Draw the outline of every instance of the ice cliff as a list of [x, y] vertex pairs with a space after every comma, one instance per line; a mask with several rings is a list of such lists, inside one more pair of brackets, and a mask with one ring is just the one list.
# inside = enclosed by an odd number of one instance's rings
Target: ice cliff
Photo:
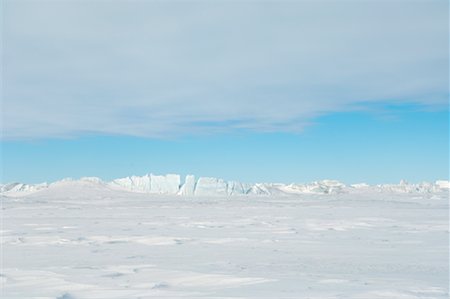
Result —
[[180, 175], [176, 174], [158, 175], [149, 174], [142, 176], [133, 176], [116, 179], [110, 182], [105, 182], [98, 178], [94, 177], [86, 177], [78, 180], [66, 179], [49, 184], [45, 183], [41, 184], [31, 184], [15, 183], [0, 185], [0, 193], [6, 195], [22, 194], [33, 193], [45, 189], [64, 186], [77, 183], [87, 183], [91, 186], [100, 186], [108, 189], [154, 194], [162, 194], [188, 196], [224, 196], [247, 195], [280, 195], [313, 194], [356, 193], [373, 192], [400, 193], [430, 193], [448, 191], [450, 187], [449, 181], [442, 180], [431, 183], [410, 184], [404, 181], [397, 184], [370, 185], [363, 183], [359, 184], [347, 185], [335, 180], [325, 180], [302, 184], [284, 184], [268, 183], [248, 184], [235, 181], [227, 181], [222, 179], [210, 177], [201, 177], [197, 179], [192, 175], [188, 175], [182, 179]]

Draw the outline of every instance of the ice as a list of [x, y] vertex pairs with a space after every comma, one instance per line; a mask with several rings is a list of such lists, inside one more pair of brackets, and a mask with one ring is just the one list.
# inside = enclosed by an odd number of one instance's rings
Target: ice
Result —
[[342, 192], [346, 186], [342, 183], [338, 181], [334, 180], [325, 180], [313, 182], [309, 184], [297, 184], [283, 185], [279, 186], [279, 189], [287, 193], [323, 193], [325, 194]]
[[194, 195], [196, 186], [196, 183], [195, 176], [191, 175], [187, 175], [184, 183], [181, 187], [179, 193], [181, 195], [186, 195], [190, 196]]
[[440, 188], [443, 189], [450, 189], [450, 183], [449, 181], [439, 180], [437, 181], [436, 181], [435, 185]]
[[139, 192], [161, 194], [177, 194], [180, 189], [180, 176], [176, 174], [168, 174], [164, 176], [162, 175], [148, 174], [142, 177], [136, 176], [127, 177], [113, 180], [110, 184], [112, 187], [116, 187], [121, 188], [127, 190]]
[[214, 178], [208, 177], [200, 177], [196, 185], [195, 191], [195, 195], [203, 196], [218, 195], [228, 195], [228, 187], [227, 182], [221, 179]]
[[230, 195], [240, 195], [247, 194], [248, 190], [249, 192], [250, 187], [247, 185], [237, 181], [231, 181], [227, 183], [227, 194]]
[[272, 193], [269, 189], [267, 184], [256, 184], [252, 186], [251, 186], [248, 192], [246, 193], [253, 195], [269, 195]]
[[105, 182], [98, 178], [94, 177], [86, 177], [78, 180], [70, 179], [66, 179], [49, 184], [46, 183], [34, 185], [30, 184], [16, 183], [1, 185], [0, 189], [0, 193], [13, 196], [36, 192], [62, 184], [80, 184], [87, 183], [109, 188], [142, 193], [157, 194], [165, 194], [187, 196], [215, 196], [270, 195], [323, 194], [330, 194], [364, 192], [399, 193], [434, 193], [450, 189], [450, 182], [446, 180], [440, 180], [433, 183], [424, 182], [417, 184], [411, 184], [403, 180], [398, 184], [383, 184], [371, 186], [365, 183], [346, 185], [341, 182], [334, 180], [325, 180], [308, 183], [293, 183], [289, 184], [275, 183], [263, 183], [249, 184], [236, 181], [226, 181], [220, 178], [208, 177], [200, 177], [197, 181], [194, 175], [187, 175], [183, 183], [181, 182], [180, 175], [176, 174], [158, 175], [149, 174], [142, 176], [133, 176], [116, 179], [110, 182]]
[[116, 187], [121, 187], [127, 190], [141, 192], [149, 193], [152, 191], [151, 184], [151, 179], [150, 175], [146, 175], [141, 177], [137, 176], [134, 176], [117, 179], [114, 180], [110, 183], [113, 187], [118, 186]]
[[177, 194], [180, 188], [180, 176], [176, 174], [169, 174], [165, 176], [157, 175], [153, 175], [152, 173], [151, 178], [151, 189], [152, 193], [165, 194]]

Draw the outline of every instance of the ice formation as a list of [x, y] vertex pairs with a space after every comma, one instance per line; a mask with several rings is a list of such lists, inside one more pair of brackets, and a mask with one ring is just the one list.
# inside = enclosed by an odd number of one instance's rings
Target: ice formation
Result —
[[192, 175], [187, 175], [182, 183], [179, 174], [156, 175], [152, 174], [148, 174], [143, 176], [133, 176], [116, 179], [110, 182], [105, 182], [98, 178], [94, 177], [85, 177], [78, 180], [66, 179], [49, 184], [45, 183], [37, 184], [9, 183], [11, 184], [0, 185], [0, 194], [10, 195], [36, 192], [45, 189], [69, 184], [82, 184], [92, 186], [100, 186], [116, 190], [154, 194], [161, 194], [189, 196], [224, 196], [247, 195], [284, 195], [307, 194], [325, 194], [371, 192], [404, 193], [432, 193], [450, 189], [450, 183], [446, 180], [439, 180], [434, 183], [429, 183], [425, 182], [417, 184], [410, 184], [403, 180], [398, 184], [382, 184], [373, 186], [363, 183], [347, 185], [335, 180], [325, 180], [302, 184], [295, 183], [289, 184], [262, 183], [252, 184], [247, 184], [236, 181], [227, 181], [219, 178], [207, 177], [201, 177], [197, 179]]

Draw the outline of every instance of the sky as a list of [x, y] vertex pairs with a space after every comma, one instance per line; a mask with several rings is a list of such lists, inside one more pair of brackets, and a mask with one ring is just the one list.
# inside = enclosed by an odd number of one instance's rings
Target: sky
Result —
[[405, 179], [415, 182], [449, 178], [449, 5], [446, 1], [164, 1], [4, 0], [2, 10], [2, 61], [1, 182], [49, 182], [66, 177], [97, 176], [107, 180], [132, 175], [176, 173], [218, 177], [247, 182], [306, 182], [322, 179], [336, 179], [346, 182], [390, 183]]

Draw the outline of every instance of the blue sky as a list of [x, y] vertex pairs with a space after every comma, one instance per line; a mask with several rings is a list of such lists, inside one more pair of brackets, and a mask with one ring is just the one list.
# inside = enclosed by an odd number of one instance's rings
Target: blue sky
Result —
[[365, 182], [374, 183], [388, 183], [406, 179], [412, 182], [429, 181], [448, 178], [449, 152], [448, 127], [448, 111], [423, 111], [420, 107], [402, 105], [397, 107], [382, 107], [383, 111], [339, 113], [319, 118], [301, 133], [237, 133], [195, 137], [189, 136], [168, 140], [121, 136], [94, 136], [69, 139], [61, 139], [3, 142], [4, 176], [8, 181], [25, 181], [30, 182], [51, 181], [66, 177], [97, 176], [107, 180], [128, 175], [143, 175], [149, 172], [191, 174], [222, 177], [226, 179], [250, 182], [305, 182], [327, 178], [339, 179], [347, 183]]
[[17, 181], [29, 182], [52, 181], [65, 177], [98, 176], [107, 179], [150, 172], [161, 174], [170, 172], [220, 177], [248, 182], [303, 182], [327, 178], [339, 179], [349, 183], [363, 181], [373, 183], [396, 182], [403, 178], [414, 181], [448, 178], [449, 165], [448, 54], [448, 1], [335, 1], [242, 2], [76, 1], [42, 1], [6, 0], [3, 5], [2, 156], [2, 182]]

